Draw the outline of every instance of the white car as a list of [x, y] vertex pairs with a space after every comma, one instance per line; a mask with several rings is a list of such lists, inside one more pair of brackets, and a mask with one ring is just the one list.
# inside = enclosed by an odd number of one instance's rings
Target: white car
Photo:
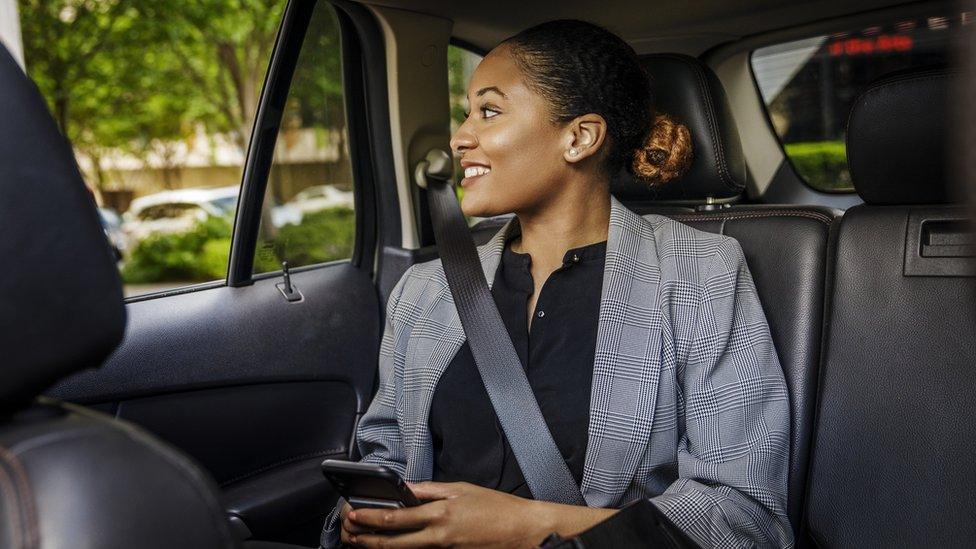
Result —
[[332, 185], [315, 185], [307, 188], [296, 194], [286, 205], [290, 206], [303, 214], [311, 213], [333, 207], [346, 207], [352, 209], [354, 205], [353, 193], [350, 191], [343, 191]]
[[192, 229], [197, 223], [206, 219], [210, 216], [233, 216], [239, 192], [239, 185], [216, 188], [194, 188], [160, 192], [134, 199], [123, 216], [123, 230], [131, 241], [136, 242], [154, 233], [166, 234], [183, 232]]
[[271, 208], [271, 221], [276, 228], [288, 224], [300, 224], [305, 215], [334, 207], [344, 207], [354, 209], [354, 200], [352, 191], [343, 191], [331, 185], [317, 185], [306, 188], [297, 194], [288, 202]]

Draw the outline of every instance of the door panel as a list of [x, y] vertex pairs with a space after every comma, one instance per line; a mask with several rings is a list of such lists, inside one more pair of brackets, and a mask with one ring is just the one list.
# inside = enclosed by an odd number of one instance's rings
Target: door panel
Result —
[[358, 398], [367, 400], [375, 371], [378, 349], [380, 304], [371, 278], [347, 262], [291, 273], [292, 284], [303, 294], [303, 301], [287, 302], [275, 285], [281, 282], [280, 277], [268, 277], [241, 288], [221, 287], [127, 304], [128, 324], [125, 341], [101, 368], [68, 378], [49, 393], [57, 398], [88, 404], [226, 385], [280, 381], [339, 380], [359, 388]]
[[[315, 457], [341, 455], [347, 451], [355, 409], [355, 394], [351, 386], [343, 382], [288, 382], [209, 389], [129, 400], [118, 403], [117, 417], [140, 424], [164, 439], [196, 457], [204, 467], [211, 471], [220, 486], [232, 485], [275, 467]], [[218, 415], [210, 412], [215, 406], [222, 411]], [[194, 425], [195, 429], [186, 429], [186, 425]]]
[[375, 374], [380, 332], [380, 306], [371, 277], [345, 262], [292, 273], [292, 283], [303, 295], [303, 301], [287, 302], [276, 287], [281, 278], [266, 278], [242, 288], [221, 287], [128, 304], [129, 324], [124, 343], [103, 367], [71, 377], [48, 392], [51, 396], [92, 406], [138, 424], [193, 456], [210, 472], [224, 491], [228, 510], [242, 519], [254, 538], [310, 543], [336, 498], [317, 467], [323, 459], [349, 456], [353, 426], [368, 404]]

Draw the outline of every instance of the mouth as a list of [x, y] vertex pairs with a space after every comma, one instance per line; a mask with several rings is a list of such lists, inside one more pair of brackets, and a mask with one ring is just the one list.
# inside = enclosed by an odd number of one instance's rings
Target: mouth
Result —
[[460, 183], [462, 187], [472, 184], [477, 180], [490, 173], [491, 169], [485, 166], [477, 165], [473, 165], [464, 168], [464, 177]]

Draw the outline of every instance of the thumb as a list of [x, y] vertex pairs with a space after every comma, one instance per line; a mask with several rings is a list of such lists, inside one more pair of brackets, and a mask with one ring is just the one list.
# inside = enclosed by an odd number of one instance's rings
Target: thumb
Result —
[[417, 498], [421, 500], [435, 500], [446, 499], [457, 495], [457, 491], [452, 487], [451, 483], [436, 482], [430, 481], [423, 481], [425, 482], [413, 483], [407, 482], [407, 485]]

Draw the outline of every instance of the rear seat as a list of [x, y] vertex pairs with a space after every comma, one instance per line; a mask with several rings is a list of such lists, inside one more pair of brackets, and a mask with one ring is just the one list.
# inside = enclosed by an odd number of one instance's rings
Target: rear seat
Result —
[[965, 208], [951, 204], [946, 164], [949, 155], [947, 90], [953, 77], [945, 71], [912, 71], [884, 79], [868, 88], [854, 104], [848, 127], [848, 153], [854, 186], [866, 204], [849, 209], [840, 221], [836, 237], [833, 273], [806, 512], [806, 530], [817, 545], [833, 547], [970, 547], [976, 539], [976, 468], [973, 464], [976, 441], [973, 401], [976, 394], [976, 272], [966, 250]]
[[[741, 244], [754, 279], [789, 386], [792, 416], [792, 434], [788, 511], [795, 530], [799, 525], [812, 427], [816, 377], [820, 356], [828, 232], [836, 212], [821, 207], [729, 205], [741, 197], [745, 187], [746, 168], [740, 142], [723, 88], [711, 69], [693, 57], [667, 54], [644, 57], [643, 62], [653, 80], [656, 105], [688, 126], [693, 140], [694, 156], [693, 164], [685, 176], [659, 189], [648, 189], [646, 185], [625, 179], [615, 182], [611, 192], [625, 204], [640, 214], [662, 214], [702, 230], [733, 236]], [[475, 227], [475, 239], [482, 243], [495, 233], [507, 217], [485, 220]]]

